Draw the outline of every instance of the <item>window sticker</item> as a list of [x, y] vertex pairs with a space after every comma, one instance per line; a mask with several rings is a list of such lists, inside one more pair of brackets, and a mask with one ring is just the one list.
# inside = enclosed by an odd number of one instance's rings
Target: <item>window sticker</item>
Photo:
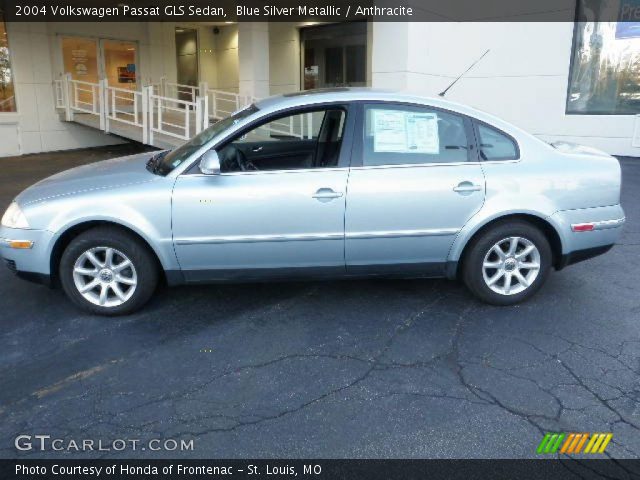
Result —
[[373, 110], [373, 122], [374, 152], [391, 152], [406, 153], [439, 154], [438, 120], [436, 113], [421, 113], [401, 111], [381, 110]]

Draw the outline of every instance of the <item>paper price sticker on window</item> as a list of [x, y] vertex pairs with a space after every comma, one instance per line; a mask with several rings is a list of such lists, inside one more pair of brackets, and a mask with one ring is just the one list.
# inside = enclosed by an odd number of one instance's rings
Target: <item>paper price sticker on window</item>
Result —
[[425, 154], [439, 154], [438, 119], [436, 113], [424, 113], [384, 110], [373, 110], [373, 124], [374, 152], [418, 153]]

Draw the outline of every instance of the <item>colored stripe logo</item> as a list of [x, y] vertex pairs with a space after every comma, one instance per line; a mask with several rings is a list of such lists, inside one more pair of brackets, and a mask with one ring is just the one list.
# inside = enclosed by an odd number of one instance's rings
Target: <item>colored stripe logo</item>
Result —
[[537, 454], [554, 454], [558, 453], [565, 454], [603, 454], [613, 436], [613, 433], [561, 433], [563, 432], [555, 433], [551, 432], [545, 434], [537, 449]]

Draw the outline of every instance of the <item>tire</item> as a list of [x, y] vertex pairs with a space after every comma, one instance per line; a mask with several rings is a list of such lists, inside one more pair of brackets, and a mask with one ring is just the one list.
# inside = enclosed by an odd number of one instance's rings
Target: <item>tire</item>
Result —
[[132, 234], [115, 227], [101, 226], [86, 231], [74, 238], [63, 252], [59, 266], [59, 277], [64, 291], [73, 303], [87, 312], [100, 315], [113, 316], [129, 314], [141, 308], [152, 297], [158, 282], [158, 264], [154, 255], [145, 244]]
[[[473, 239], [463, 259], [462, 270], [463, 280], [469, 290], [483, 302], [494, 305], [507, 306], [522, 302], [533, 296], [543, 285], [550, 271], [552, 263], [552, 251], [548, 240], [543, 232], [535, 226], [525, 221], [509, 221], [496, 224]], [[502, 257], [496, 247], [502, 251]], [[509, 278], [509, 287], [506, 286]]]

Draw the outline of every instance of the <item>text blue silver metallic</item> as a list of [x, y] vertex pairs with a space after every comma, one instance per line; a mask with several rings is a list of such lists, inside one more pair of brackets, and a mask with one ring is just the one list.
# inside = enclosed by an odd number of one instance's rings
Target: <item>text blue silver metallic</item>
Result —
[[219, 121], [177, 149], [110, 160], [67, 170], [37, 183], [19, 194], [3, 217], [0, 232], [0, 255], [19, 276], [61, 286], [76, 304], [92, 312], [108, 315], [127, 314], [139, 308], [151, 297], [160, 278], [172, 284], [275, 279], [381, 276], [461, 278], [478, 298], [495, 305], [508, 305], [527, 299], [541, 287], [550, 271], [607, 251], [619, 238], [625, 219], [620, 203], [621, 173], [617, 159], [594, 149], [565, 143], [550, 145], [491, 115], [448, 101], [373, 90], [347, 88], [279, 96], [263, 100]]

